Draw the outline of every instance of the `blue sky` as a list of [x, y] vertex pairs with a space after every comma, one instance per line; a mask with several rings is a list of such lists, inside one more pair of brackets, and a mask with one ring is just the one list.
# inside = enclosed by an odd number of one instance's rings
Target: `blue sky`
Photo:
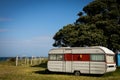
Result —
[[47, 56], [50, 49], [53, 48], [52, 44], [54, 43], [53, 37], [55, 33], [65, 25], [74, 23], [77, 18], [78, 18], [77, 13], [83, 10], [81, 9], [90, 2], [93, 0], [0, 0], [0, 57], [15, 56]]

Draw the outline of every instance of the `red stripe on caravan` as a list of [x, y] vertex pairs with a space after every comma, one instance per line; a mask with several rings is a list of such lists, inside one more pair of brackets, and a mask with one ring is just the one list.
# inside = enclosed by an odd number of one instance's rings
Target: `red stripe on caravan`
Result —
[[85, 61], [90, 61], [90, 55], [88, 54], [83, 54], [82, 57], [82, 59], [80, 60]]
[[90, 55], [88, 54], [71, 54], [69, 53], [64, 55], [64, 60], [67, 61], [90, 61]]
[[72, 61], [72, 54], [69, 53], [64, 55], [64, 60], [67, 61]]
[[73, 61], [90, 61], [90, 55], [88, 54], [73, 54]]

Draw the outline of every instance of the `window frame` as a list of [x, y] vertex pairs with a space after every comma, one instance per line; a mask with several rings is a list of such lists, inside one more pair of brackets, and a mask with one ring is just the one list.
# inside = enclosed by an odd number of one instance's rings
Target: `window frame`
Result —
[[[49, 62], [50, 61], [64, 61], [64, 55], [63, 54], [49, 54]], [[55, 55], [55, 59], [50, 59], [50, 57], [53, 55]], [[60, 59], [57, 57], [61, 55], [62, 57], [62, 59]]]
[[[64, 55], [62, 54], [56, 54], [56, 60], [59, 61], [64, 61]], [[58, 59], [58, 56], [62, 56], [62, 58], [60, 59]]]
[[51, 56], [55, 55], [55, 58], [57, 58], [56, 55], [57, 54], [49, 54], [49, 61], [56, 61], [56, 59], [52, 59], [51, 60]]
[[[106, 57], [106, 63], [115, 63], [115, 55], [109, 54], [107, 54]], [[112, 56], [113, 58], [113, 62], [108, 62], [107, 57], [108, 56]]]
[[[105, 62], [106, 60], [105, 54], [90, 54], [90, 61], [99, 62]], [[101, 58], [101, 60], [97, 58], [98, 56], [102, 55], [101, 57], [103, 57], [103, 61]], [[92, 56], [93, 55], [97, 55], [94, 57], [96, 57], [93, 61]], [[96, 60], [95, 61], [95, 59], [96, 59]]]

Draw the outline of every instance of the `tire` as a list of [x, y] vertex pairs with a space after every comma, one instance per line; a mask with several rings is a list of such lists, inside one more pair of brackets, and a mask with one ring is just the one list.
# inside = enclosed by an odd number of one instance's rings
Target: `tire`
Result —
[[75, 71], [74, 74], [76, 76], [80, 76], [80, 71]]

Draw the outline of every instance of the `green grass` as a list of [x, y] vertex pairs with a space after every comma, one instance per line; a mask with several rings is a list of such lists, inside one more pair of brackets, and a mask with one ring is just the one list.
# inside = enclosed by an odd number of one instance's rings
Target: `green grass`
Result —
[[34, 66], [29, 67], [31, 66], [15, 66], [13, 65], [14, 63], [11, 64], [11, 62], [0, 62], [0, 80], [119, 80], [120, 78], [120, 68], [116, 68], [118, 69], [114, 72], [105, 74], [106, 75], [101, 76], [85, 75], [79, 76], [75, 76], [71, 74], [64, 74], [58, 73], [46, 74], [44, 71], [46, 67], [46, 64], [45, 63], [40, 65]]

